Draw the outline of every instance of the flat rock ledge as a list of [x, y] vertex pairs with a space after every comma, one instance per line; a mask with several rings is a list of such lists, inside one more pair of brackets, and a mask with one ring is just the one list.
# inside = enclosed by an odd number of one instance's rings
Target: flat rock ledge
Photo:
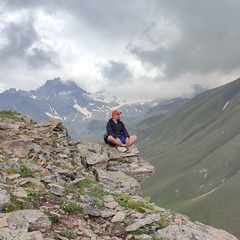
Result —
[[147, 179], [154, 173], [154, 166], [153, 166], [138, 156], [139, 151], [136, 146], [131, 146], [130, 151], [126, 153], [119, 152], [117, 148], [109, 146], [103, 143], [83, 142], [77, 143], [77, 148], [81, 154], [85, 155], [86, 163], [95, 174], [96, 177], [99, 182], [100, 183], [107, 188], [112, 189], [117, 189], [120, 191], [125, 192], [131, 195], [141, 195], [141, 184]]

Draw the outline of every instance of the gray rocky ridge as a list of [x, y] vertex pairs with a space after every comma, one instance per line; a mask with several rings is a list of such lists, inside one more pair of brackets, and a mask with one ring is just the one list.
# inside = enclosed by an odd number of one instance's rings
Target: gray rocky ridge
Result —
[[227, 232], [197, 222], [193, 223], [188, 217], [160, 207], [150, 202], [150, 197], [143, 197], [141, 191], [141, 185], [154, 171], [154, 167], [139, 157], [137, 146], [131, 147], [131, 151], [127, 153], [121, 153], [116, 148], [108, 146], [104, 143], [100, 143], [85, 141], [72, 141], [66, 129], [61, 122], [47, 121], [37, 125], [28, 118], [17, 113], [11, 113], [10, 116], [0, 116], [0, 239], [26, 239], [45, 240], [58, 239], [62, 240], [73, 239], [93, 240], [144, 239], [161, 239], [184, 240], [202, 239], [235, 240], [236, 238]]

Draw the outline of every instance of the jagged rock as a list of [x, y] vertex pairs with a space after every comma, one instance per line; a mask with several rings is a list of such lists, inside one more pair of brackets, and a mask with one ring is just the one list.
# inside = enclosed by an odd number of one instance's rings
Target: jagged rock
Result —
[[3, 122], [0, 122], [0, 130], [7, 130], [12, 128], [13, 127], [8, 124]]
[[116, 222], [122, 222], [124, 219], [126, 215], [126, 213], [121, 211], [117, 212], [115, 216], [111, 219], [111, 222], [115, 223]]
[[11, 153], [17, 154], [21, 157], [26, 157], [28, 154], [29, 150], [33, 148], [33, 143], [31, 141], [22, 139], [20, 139], [18, 140], [9, 141], [2, 143], [2, 145], [3, 149], [9, 154], [13, 154]]
[[129, 232], [135, 231], [135, 230], [139, 229], [139, 228], [149, 224], [151, 224], [155, 222], [158, 222], [160, 219], [160, 214], [152, 214], [147, 216], [142, 219], [137, 219], [136, 222], [131, 225], [126, 227], [126, 231]]
[[106, 169], [106, 168], [108, 164], [109, 157], [108, 157], [107, 153], [103, 152], [105, 153], [97, 153], [89, 152], [86, 156], [86, 160], [87, 164], [96, 166], [97, 167]]
[[7, 179], [13, 180], [22, 176], [19, 174], [11, 174], [7, 176]]
[[41, 183], [40, 179], [34, 178], [18, 178], [13, 181], [17, 184], [17, 185], [22, 186], [28, 183], [31, 183], [41, 188], [44, 188], [45, 187], [43, 183]]
[[125, 239], [127, 235], [127, 233], [123, 225], [121, 224], [114, 224], [116, 225], [112, 225], [109, 230], [110, 236], [115, 236], [120, 238], [121, 239]]
[[6, 218], [1, 218], [0, 221], [0, 228], [7, 227], [9, 226]]
[[[108, 146], [103, 146], [102, 148], [96, 144], [92, 144], [92, 146], [87, 148], [92, 150], [86, 155], [86, 163], [93, 166], [97, 168], [105, 169], [108, 171], [121, 171], [134, 178], [140, 183], [144, 182], [154, 171], [154, 167], [147, 162], [137, 156], [139, 152], [135, 146], [131, 147], [130, 152], [125, 153], [121, 153], [115, 148]], [[84, 144], [81, 144], [81, 149], [83, 149]], [[96, 154], [96, 150], [99, 150], [100, 152]], [[95, 147], [95, 150], [92, 148]]]
[[21, 187], [17, 188], [13, 193], [13, 195], [19, 198], [26, 198], [27, 196], [27, 191], [25, 191], [25, 189]]
[[94, 216], [101, 216], [101, 211], [97, 208], [85, 203], [83, 205], [82, 203], [83, 212], [84, 214]]
[[82, 219], [78, 221], [78, 224], [79, 230], [83, 232], [88, 238], [89, 236], [91, 240], [97, 240], [98, 238], [98, 237], [92, 230], [88, 228], [86, 223], [82, 220]]
[[114, 216], [116, 213], [116, 211], [112, 210], [104, 209], [106, 210], [102, 210], [101, 213], [101, 217], [104, 218], [108, 218]]
[[150, 175], [154, 173], [154, 167], [147, 162], [137, 156], [127, 156], [122, 159], [122, 161], [110, 160], [108, 166], [108, 170], [111, 171], [121, 171], [134, 178], [140, 183], [142, 183], [147, 179], [148, 179]]
[[61, 186], [53, 183], [51, 183], [47, 185], [51, 186], [50, 187], [50, 192], [58, 196], [63, 196], [65, 194], [65, 190], [64, 187]]
[[118, 206], [120, 205], [115, 201], [110, 201], [112, 202], [108, 201], [110, 202], [105, 203], [105, 207], [111, 209], [113, 209], [117, 207]]
[[[153, 238], [151, 235], [143, 234], [137, 236], [136, 235], [135, 240], [152, 240]], [[171, 239], [167, 239], [165, 240], [170, 240]], [[162, 239], [164, 240], [166, 239]]]
[[0, 190], [0, 206], [1, 208], [10, 202], [10, 196], [7, 190]]
[[6, 217], [8, 224], [10, 229], [19, 229], [26, 232], [30, 229], [32, 230], [49, 229], [50, 229], [51, 225], [51, 223], [46, 215], [41, 212], [38, 210], [20, 210], [11, 213], [5, 214], [0, 214], [0, 218], [2, 218]]
[[24, 240], [44, 240], [42, 233], [38, 231], [28, 232], [24, 232], [20, 230], [17, 230], [5, 228], [0, 228], [0, 239], [7, 240], [19, 239]]
[[109, 158], [113, 160], [116, 159], [123, 159], [127, 157], [137, 156], [139, 152], [135, 146], [133, 148], [131, 145], [131, 148], [129, 152], [123, 152], [123, 153], [117, 150], [117, 148], [114, 148], [109, 146], [105, 146], [105, 149], [104, 150], [108, 152]]
[[157, 231], [154, 235], [156, 239], [167, 238], [171, 239], [172, 240], [190, 240], [195, 239], [216, 240], [238, 240], [234, 236], [230, 234], [225, 231], [217, 229], [214, 228], [197, 222], [196, 223], [188, 222], [187, 224], [178, 226], [179, 225], [171, 225], [163, 229]]
[[47, 132], [51, 131], [57, 127], [58, 125], [59, 124], [55, 121], [50, 120], [48, 121], [44, 121], [43, 123], [37, 124], [35, 126], [38, 130], [38, 131], [42, 132], [46, 132], [47, 130]]
[[108, 196], [104, 196], [103, 199], [103, 201], [106, 203], [115, 201], [114, 200], [114, 199], [112, 195], [106, 195]]
[[95, 174], [98, 180], [101, 184], [107, 188], [115, 190], [117, 189], [118, 191], [125, 192], [131, 195], [140, 195], [141, 193], [140, 187], [141, 189], [141, 187], [139, 183], [133, 178], [120, 171], [115, 171], [117, 172], [111, 171], [106, 171], [102, 169], [96, 168], [95, 170]]

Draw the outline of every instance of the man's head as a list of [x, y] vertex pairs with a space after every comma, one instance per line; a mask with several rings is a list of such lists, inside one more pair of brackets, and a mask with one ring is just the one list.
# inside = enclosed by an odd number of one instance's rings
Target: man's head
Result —
[[120, 116], [121, 112], [120, 112], [116, 110], [115, 109], [112, 113], [112, 117], [114, 118], [116, 116]]

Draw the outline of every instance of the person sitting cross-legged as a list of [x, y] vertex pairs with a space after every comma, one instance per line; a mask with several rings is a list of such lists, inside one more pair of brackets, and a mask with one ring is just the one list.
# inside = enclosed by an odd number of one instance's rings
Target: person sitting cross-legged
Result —
[[114, 146], [123, 147], [124, 147], [126, 152], [127, 151], [129, 150], [129, 146], [133, 144], [137, 140], [137, 136], [136, 135], [132, 135], [130, 136], [126, 128], [125, 127], [124, 123], [120, 120], [120, 116], [121, 112], [114, 110], [112, 113], [112, 118], [110, 119], [109, 120], [106, 126], [107, 133], [107, 137], [106, 142], [110, 145]]

